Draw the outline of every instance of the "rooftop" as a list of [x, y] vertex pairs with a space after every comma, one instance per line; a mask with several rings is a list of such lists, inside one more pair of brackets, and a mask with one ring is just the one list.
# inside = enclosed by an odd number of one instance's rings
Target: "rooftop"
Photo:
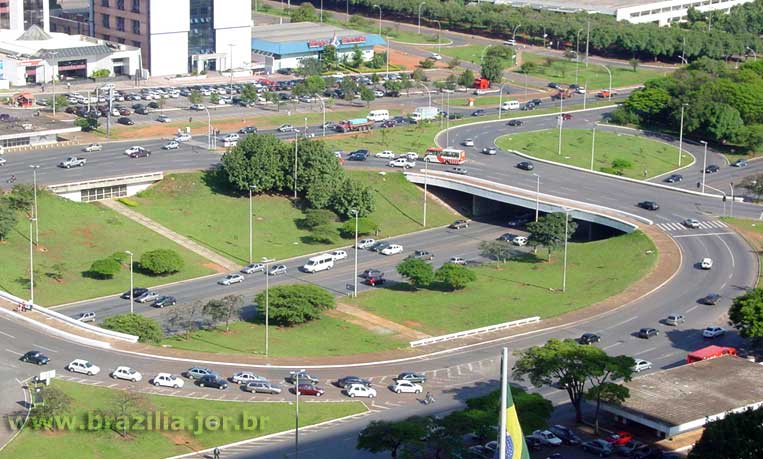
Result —
[[618, 408], [663, 424], [676, 426], [751, 405], [763, 401], [763, 366], [738, 357], [727, 356], [692, 363], [638, 377], [624, 384], [630, 391], [630, 397]]
[[273, 24], [252, 27], [252, 48], [258, 51], [276, 54], [289, 54], [314, 52], [329, 44], [333, 44], [339, 49], [347, 49], [356, 46], [367, 46], [382, 45], [386, 43], [380, 35], [367, 33], [338, 27], [330, 25], [307, 22]]
[[636, 6], [658, 3], [665, 0], [495, 0], [495, 4], [500, 4], [518, 6], [530, 6], [528, 7], [565, 11], [580, 11], [597, 12], [609, 14], [614, 14], [619, 9]]
[[21, 58], [28, 58], [32, 57], [41, 58], [49, 57], [52, 52], [61, 59], [91, 55], [103, 55], [122, 49], [138, 49], [121, 44], [117, 44], [94, 38], [80, 35], [70, 35], [62, 33], [45, 32], [34, 26], [23, 33], [16, 30], [0, 30], [0, 53]]

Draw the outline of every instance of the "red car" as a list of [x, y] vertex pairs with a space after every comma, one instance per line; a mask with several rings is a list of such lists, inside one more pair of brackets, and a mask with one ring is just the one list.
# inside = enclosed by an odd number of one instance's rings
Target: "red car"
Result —
[[300, 384], [298, 387], [299, 395], [312, 395], [318, 397], [322, 396], [326, 392], [323, 388], [310, 384]]
[[633, 435], [626, 431], [621, 431], [612, 434], [606, 438], [606, 441], [613, 445], [618, 446], [623, 445], [633, 440]]
[[564, 113], [561, 115], [564, 120], [568, 120], [572, 119], [572, 114], [566, 113]]

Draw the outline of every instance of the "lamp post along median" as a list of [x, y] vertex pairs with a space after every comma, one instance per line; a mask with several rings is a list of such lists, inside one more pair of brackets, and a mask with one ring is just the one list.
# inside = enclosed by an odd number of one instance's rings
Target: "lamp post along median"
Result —
[[352, 209], [351, 211], [355, 216], [355, 236], [354, 259], [354, 268], [353, 297], [357, 297], [358, 285], [358, 231], [359, 211], [356, 209]]
[[124, 251], [130, 258], [129, 264], [130, 270], [130, 288], [129, 292], [130, 306], [130, 314], [133, 314], [134, 310], [134, 289], [133, 266], [133, 253], [130, 251]]
[[253, 190], [256, 190], [256, 185], [250, 185], [249, 190], [249, 263], [251, 264], [253, 261]]
[[538, 222], [539, 218], [539, 197], [540, 181], [540, 177], [538, 174], [534, 173], [533, 174], [536, 178], [536, 199], [535, 218], [535, 222]]
[[425, 2], [421, 2], [418, 7], [418, 27], [417, 34], [420, 35], [421, 35], [421, 13], [422, 7], [427, 3]]
[[424, 162], [425, 164], [425, 170], [424, 193], [424, 198], [423, 221], [423, 226], [426, 227], [427, 223], [427, 204], [428, 182], [428, 167], [429, 161], [427, 161], [425, 156]]
[[678, 166], [681, 167], [682, 159], [682, 144], [683, 138], [684, 116], [684, 111], [688, 104], [684, 103], [681, 106], [680, 122], [679, 135], [679, 141], [678, 162]]
[[37, 180], [36, 176], [37, 174], [37, 170], [41, 166], [37, 165], [30, 165], [33, 171], [33, 215], [35, 230], [35, 236], [34, 241], [35, 245], [39, 245], [39, 216], [38, 211], [37, 188]]
[[265, 357], [269, 356], [269, 275], [269, 268], [270, 264], [266, 262], [265, 267], [266, 286], [265, 293]]
[[592, 131], [592, 144], [591, 157], [590, 170], [593, 171], [594, 167], [595, 146], [595, 137], [596, 127], [594, 124]]
[[565, 209], [565, 234], [564, 245], [563, 268], [563, 280], [562, 291], [566, 293], [567, 269], [567, 258], [568, 240], [569, 238], [568, 233], [569, 213], [569, 209]]
[[295, 139], [294, 162], [294, 198], [296, 201], [297, 197], [297, 169], [298, 163], [297, 165], [298, 147], [298, 132], [295, 132]]
[[705, 185], [707, 162], [707, 152], [708, 142], [703, 140], [699, 141], [704, 145], [703, 164], [702, 175], [701, 192], [704, 193], [705, 191]]
[[29, 245], [30, 267], [30, 304], [34, 304], [34, 258], [33, 251], [34, 253], [33, 244], [33, 227], [35, 223], [35, 218], [31, 218], [29, 222], [30, 222], [29, 231]]

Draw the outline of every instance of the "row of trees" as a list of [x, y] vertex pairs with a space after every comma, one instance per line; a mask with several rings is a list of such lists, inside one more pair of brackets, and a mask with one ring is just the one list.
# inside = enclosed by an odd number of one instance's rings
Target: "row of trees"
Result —
[[[175, 251], [170, 249], [156, 249], [142, 254], [136, 268], [143, 272], [152, 275], [167, 275], [175, 273], [181, 270], [184, 265], [184, 261], [180, 255]], [[115, 275], [120, 272], [123, 267], [129, 267], [129, 256], [124, 252], [116, 252], [108, 257], [94, 261], [91, 265], [89, 272], [92, 277], [100, 279], [111, 279]]]
[[272, 193], [293, 192], [296, 184], [296, 190], [312, 209], [329, 209], [345, 219], [355, 215], [350, 211], [357, 210], [360, 216], [366, 216], [374, 210], [374, 196], [371, 188], [347, 175], [334, 154], [323, 141], [308, 139], [299, 139], [298, 145], [280, 140], [271, 134], [261, 135], [255, 134], [246, 137], [235, 147], [224, 155], [222, 161], [222, 173], [234, 190], [243, 193], [248, 193], [250, 187], [255, 187], [255, 193]]
[[763, 147], [763, 61], [750, 61], [735, 69], [720, 61], [703, 58], [670, 76], [647, 81], [644, 88], [633, 92], [621, 108], [612, 113], [612, 121], [619, 123], [635, 124], [679, 131], [682, 105], [684, 108], [684, 133], [693, 137], [722, 144], [733, 144], [744, 148], [755, 149]]
[[441, 286], [448, 290], [453, 291], [463, 289], [470, 283], [476, 281], [476, 274], [470, 269], [465, 266], [452, 263], [445, 263], [435, 271], [431, 264], [421, 259], [409, 257], [397, 265], [396, 269], [399, 274], [407, 279], [414, 288], [433, 288]]

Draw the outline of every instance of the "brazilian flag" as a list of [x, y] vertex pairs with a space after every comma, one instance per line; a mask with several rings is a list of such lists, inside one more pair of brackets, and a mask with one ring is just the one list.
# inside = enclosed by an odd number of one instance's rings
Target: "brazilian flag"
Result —
[[[529, 451], [526, 445], [525, 440], [518, 418], [516, 410], [511, 393], [511, 386], [508, 384], [507, 391], [506, 426], [507, 430], [506, 441], [506, 455], [504, 459], [530, 459]], [[499, 459], [499, 449], [496, 449], [495, 458]]]

